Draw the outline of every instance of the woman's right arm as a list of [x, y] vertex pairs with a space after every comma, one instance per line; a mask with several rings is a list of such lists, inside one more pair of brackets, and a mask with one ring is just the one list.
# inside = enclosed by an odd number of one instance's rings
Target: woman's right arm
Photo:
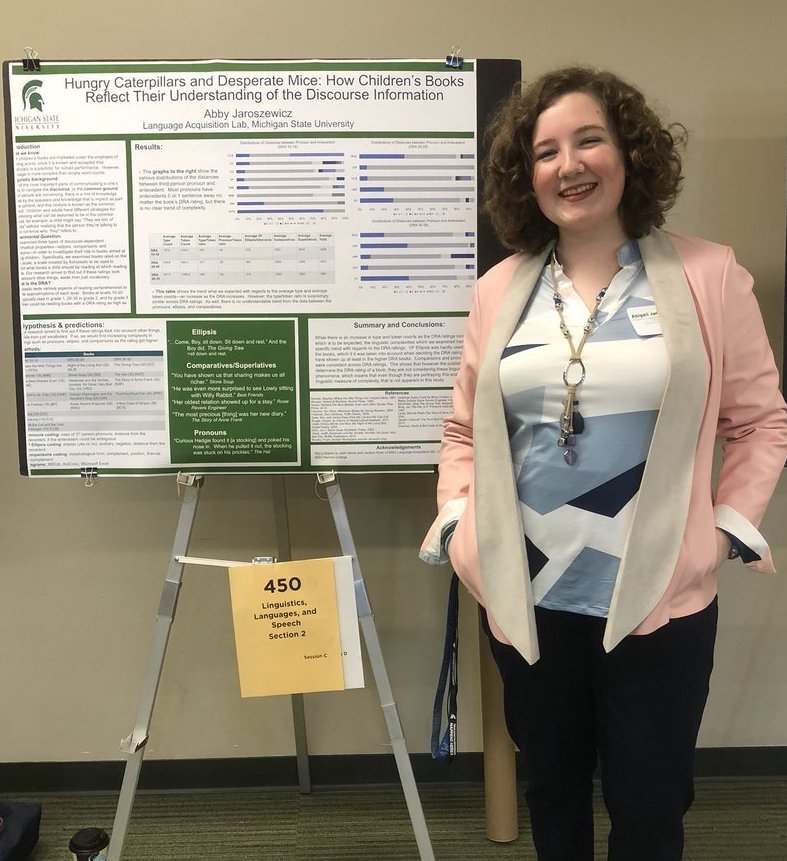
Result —
[[473, 293], [473, 303], [466, 325], [462, 355], [452, 394], [453, 412], [443, 423], [443, 433], [439, 464], [439, 476], [437, 490], [438, 516], [432, 525], [421, 549], [421, 558], [433, 564], [447, 563], [446, 544], [465, 509], [473, 474], [473, 413], [479, 356], [481, 314], [479, 304], [479, 288], [477, 283]]

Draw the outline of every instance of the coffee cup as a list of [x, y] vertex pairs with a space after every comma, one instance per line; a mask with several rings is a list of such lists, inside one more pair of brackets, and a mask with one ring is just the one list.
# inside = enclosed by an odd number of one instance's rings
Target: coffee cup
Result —
[[106, 855], [104, 851], [109, 845], [109, 837], [104, 830], [97, 828], [87, 828], [79, 831], [70, 839], [69, 848], [75, 861], [104, 861]]

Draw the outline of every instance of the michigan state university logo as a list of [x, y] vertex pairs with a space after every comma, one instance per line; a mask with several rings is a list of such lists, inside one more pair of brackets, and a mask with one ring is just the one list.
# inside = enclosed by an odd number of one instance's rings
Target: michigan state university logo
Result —
[[24, 110], [14, 116], [15, 131], [24, 134], [30, 134], [41, 131], [51, 130], [59, 128], [59, 114], [45, 113], [44, 81], [37, 78], [25, 81], [21, 88], [21, 99]]
[[44, 102], [41, 90], [44, 83], [40, 80], [30, 80], [24, 86], [22, 90], [22, 97], [25, 111], [31, 111], [36, 110], [43, 113], [44, 109]]

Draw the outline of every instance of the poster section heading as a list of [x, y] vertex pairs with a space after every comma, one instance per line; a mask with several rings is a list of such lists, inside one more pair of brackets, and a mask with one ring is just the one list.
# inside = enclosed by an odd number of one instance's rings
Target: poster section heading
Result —
[[[477, 265], [476, 83], [472, 63], [459, 71], [428, 61], [335, 63], [50, 64], [38, 76], [22, 75], [9, 64], [17, 268], [13, 275], [21, 338], [23, 470], [34, 475], [78, 474], [86, 466], [108, 475], [190, 471], [206, 472], [431, 469], [438, 458], [442, 419], [450, 412], [450, 390], [457, 367]], [[209, 98], [152, 98], [169, 93], [257, 93], [260, 100], [293, 102], [286, 128], [251, 127], [252, 117], [219, 118], [207, 112], [249, 110], [246, 95], [221, 107], [205, 105]], [[140, 91], [152, 97], [121, 104], [100, 94]], [[433, 104], [411, 96], [425, 86], [443, 96]], [[186, 129], [186, 123], [220, 123], [229, 128]], [[310, 99], [311, 88], [333, 93], [335, 98]], [[364, 91], [372, 101], [344, 98], [347, 93]], [[401, 97], [375, 96], [389, 87]]]

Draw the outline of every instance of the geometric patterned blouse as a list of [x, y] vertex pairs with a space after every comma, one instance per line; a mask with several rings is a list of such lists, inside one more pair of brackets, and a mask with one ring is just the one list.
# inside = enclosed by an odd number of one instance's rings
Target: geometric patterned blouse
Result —
[[[562, 377], [569, 355], [568, 341], [561, 332], [554, 302], [549, 262], [502, 357], [500, 378], [526, 541], [535, 604], [545, 608], [606, 617], [668, 375], [668, 360], [651, 290], [636, 241], [630, 241], [617, 252], [621, 268], [612, 279], [597, 314], [597, 324], [581, 352], [587, 376], [576, 392], [576, 408], [585, 424], [575, 437], [576, 464], [568, 465], [557, 442], [566, 390]], [[564, 303], [564, 317], [575, 344], [579, 344], [590, 311], [557, 264], [558, 289]]]

